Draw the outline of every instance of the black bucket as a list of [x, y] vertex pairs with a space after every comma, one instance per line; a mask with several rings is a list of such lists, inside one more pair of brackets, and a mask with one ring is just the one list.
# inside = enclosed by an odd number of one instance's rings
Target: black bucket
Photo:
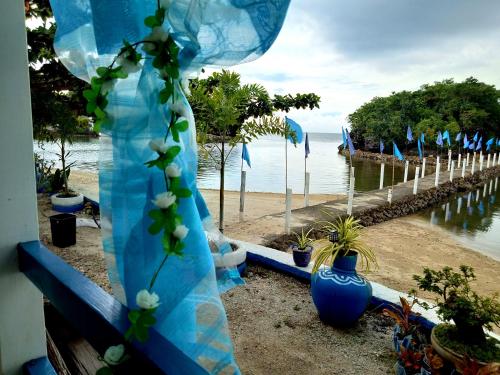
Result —
[[76, 242], [76, 215], [65, 213], [50, 216], [50, 223], [51, 227], [52, 241], [53, 245], [57, 246], [62, 248], [74, 245]]

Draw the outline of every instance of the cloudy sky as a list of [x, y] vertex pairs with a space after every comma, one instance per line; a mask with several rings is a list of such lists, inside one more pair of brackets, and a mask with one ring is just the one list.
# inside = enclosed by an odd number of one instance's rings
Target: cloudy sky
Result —
[[242, 76], [244, 82], [257, 82], [262, 84], [272, 93], [315, 92], [321, 96], [321, 109], [312, 111], [297, 111], [289, 114], [309, 131], [338, 132], [341, 126], [346, 124], [346, 116], [374, 96], [387, 96], [393, 91], [417, 89], [421, 84], [449, 78], [459, 81], [471, 76], [500, 87], [500, 1], [496, 0], [292, 0], [283, 29], [268, 53], [258, 60], [235, 68]]

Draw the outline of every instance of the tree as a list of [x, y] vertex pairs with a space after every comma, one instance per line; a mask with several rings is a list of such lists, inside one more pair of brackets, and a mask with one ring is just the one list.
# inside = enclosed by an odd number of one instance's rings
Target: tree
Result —
[[458, 132], [465, 132], [470, 135], [479, 131], [485, 138], [500, 135], [500, 95], [494, 86], [483, 83], [472, 77], [456, 84], [451, 78], [431, 85], [425, 84], [418, 90], [412, 92], [406, 91], [395, 93], [387, 97], [376, 97], [353, 112], [348, 117], [355, 143], [367, 149], [378, 148], [378, 139], [392, 140], [403, 145], [406, 141], [406, 130], [409, 125], [416, 134], [425, 133], [428, 138], [435, 138], [437, 132], [448, 130], [453, 139]]
[[[265, 88], [257, 84], [251, 84], [241, 85], [240, 74], [224, 70], [220, 73], [216, 72], [206, 79], [195, 79], [190, 82], [191, 93], [189, 100], [195, 116], [198, 136], [201, 145], [207, 150], [206, 154], [213, 159], [220, 169], [220, 178], [219, 229], [223, 232], [224, 222], [224, 188], [225, 166], [231, 152], [238, 143], [248, 143], [261, 136], [270, 134], [285, 136], [287, 128], [283, 120], [273, 115], [275, 111], [279, 110], [287, 112], [292, 108], [319, 108], [319, 96], [312, 94], [304, 94], [277, 96], [271, 99]], [[218, 157], [214, 157], [210, 151], [216, 149]], [[208, 151], [209, 144], [212, 148]]]

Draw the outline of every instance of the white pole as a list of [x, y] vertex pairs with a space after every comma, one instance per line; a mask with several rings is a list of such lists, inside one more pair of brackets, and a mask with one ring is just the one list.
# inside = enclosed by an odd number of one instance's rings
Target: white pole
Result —
[[479, 167], [479, 171], [482, 171], [483, 169], [483, 158], [482, 151], [480, 155]]
[[422, 178], [426, 177], [425, 176], [425, 169], [426, 163], [426, 159], [424, 156], [422, 163]]
[[242, 170], [241, 171], [241, 176], [240, 195], [240, 203], [239, 212], [242, 213], [244, 212], [245, 199], [246, 183], [246, 171]]
[[440, 165], [440, 158], [438, 155], [436, 165], [435, 182], [435, 187], [438, 187], [439, 183]]
[[0, 139], [0, 175], [4, 177], [0, 185], [0, 294], [2, 298], [0, 305], [0, 374], [10, 375], [21, 373], [21, 366], [31, 359], [46, 356], [46, 345], [42, 295], [34, 285], [19, 269], [16, 246], [20, 242], [30, 241], [39, 239], [35, 177], [34, 171], [32, 127], [25, 19], [24, 1], [0, 1], [0, 44], [5, 52], [0, 60]]
[[382, 163], [381, 164], [380, 176], [379, 189], [383, 189], [384, 183], [384, 173], [385, 165], [386, 164]]
[[483, 198], [485, 198], [487, 193], [487, 183], [485, 183], [483, 190]]
[[413, 195], [417, 195], [418, 183], [420, 168], [418, 165], [416, 168], [414, 183], [413, 188]]
[[455, 166], [455, 161], [452, 161], [451, 164], [449, 179], [451, 183], [453, 180], [453, 178]]
[[475, 152], [472, 159], [471, 174], [472, 175], [473, 175], [475, 171]]
[[292, 189], [287, 188], [286, 191], [286, 197], [285, 206], [286, 204], [285, 210], [286, 208], [285, 215], [285, 230], [286, 234], [290, 234], [290, 229], [291, 213], [292, 193]]
[[492, 167], [493, 165], [493, 168], [496, 164], [496, 156], [497, 156], [495, 152], [493, 155]]
[[466, 166], [466, 162], [465, 158], [462, 162], [462, 172], [461, 177], [464, 178], [465, 176]]
[[448, 160], [447, 171], [450, 171], [451, 166], [452, 152], [449, 148], [448, 153]]
[[492, 154], [488, 153], [487, 160], [486, 168], [488, 168], [486, 169], [490, 168], [490, 165], [491, 155]]
[[477, 189], [476, 196], [476, 202], [480, 201], [479, 200], [480, 195], [480, 191], [481, 190]]
[[404, 178], [404, 183], [408, 182], [407, 181], [408, 176], [409, 162], [407, 159], [405, 163]]
[[352, 210], [354, 193], [355, 177], [352, 176], [350, 180], [350, 184], [348, 202], [347, 211], [347, 215], [351, 215], [352, 214]]
[[310, 177], [310, 172], [306, 172], [305, 177], [305, 197], [304, 195], [305, 202], [305, 206], [308, 207], [309, 205], [309, 195]]
[[388, 196], [387, 200], [389, 203], [390, 205], [392, 202], [392, 188], [389, 188], [388, 191]]
[[468, 151], [467, 153], [466, 160], [466, 165], [468, 168], [469, 164], [469, 159], [470, 155]]
[[461, 164], [461, 162], [462, 156], [460, 152], [458, 156], [457, 169], [460, 168]]

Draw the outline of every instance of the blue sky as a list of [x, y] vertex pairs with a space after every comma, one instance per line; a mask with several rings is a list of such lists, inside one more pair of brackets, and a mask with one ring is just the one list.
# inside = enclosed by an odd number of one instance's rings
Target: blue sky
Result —
[[295, 111], [289, 115], [300, 122], [306, 131], [339, 132], [341, 126], [346, 124], [346, 116], [374, 96], [386, 96], [395, 91], [416, 89], [422, 84], [450, 78], [460, 81], [470, 76], [500, 87], [500, 0], [292, 0], [283, 29], [268, 53], [256, 61], [234, 67], [242, 76], [243, 82], [257, 82], [262, 84], [272, 93], [315, 92], [322, 97], [321, 109], [312, 111]]

